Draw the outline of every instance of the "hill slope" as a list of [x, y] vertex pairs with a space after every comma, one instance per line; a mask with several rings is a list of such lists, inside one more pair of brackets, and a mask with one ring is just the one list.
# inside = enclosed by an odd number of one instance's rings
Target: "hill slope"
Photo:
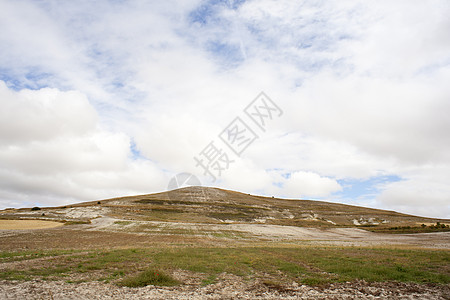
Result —
[[61, 219], [81, 221], [87, 221], [98, 216], [107, 216], [123, 220], [154, 221], [200, 223], [216, 224], [231, 223], [258, 223], [307, 227], [342, 227], [357, 226], [379, 228], [384, 228], [396, 226], [417, 226], [439, 222], [448, 224], [450, 220], [419, 217], [396, 212], [320, 201], [304, 200], [294, 200], [257, 196], [217, 188], [203, 187], [188, 187], [166, 192], [153, 194], [125, 197], [82, 203], [63, 207], [45, 208], [39, 211], [30, 211], [30, 209], [8, 210], [2, 212], [3, 218], [12, 217], [18, 213], [23, 217], [33, 217], [40, 216], [44, 213], [45, 219]]

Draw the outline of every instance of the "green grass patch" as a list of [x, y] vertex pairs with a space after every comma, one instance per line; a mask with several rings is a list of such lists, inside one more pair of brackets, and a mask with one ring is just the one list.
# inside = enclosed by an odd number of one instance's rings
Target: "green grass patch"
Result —
[[14, 270], [2, 270], [4, 271], [0, 272], [0, 279], [5, 280], [20, 280], [25, 281], [30, 280], [32, 279], [28, 276], [24, 274], [25, 273], [20, 271]]
[[439, 223], [441, 222], [436, 222], [436, 224], [429, 225], [423, 224], [420, 225], [422, 226], [405, 226], [383, 227], [378, 227], [370, 229], [367, 229], [374, 232], [385, 233], [399, 234], [420, 233], [441, 232], [445, 232], [450, 231], [450, 225], [444, 224]]
[[129, 225], [133, 223], [132, 221], [115, 221], [114, 224], [120, 225], [124, 226]]
[[89, 220], [78, 220], [76, 221], [66, 221], [65, 220], [64, 225], [74, 225], [87, 224], [91, 224], [91, 221]]
[[213, 284], [217, 282], [217, 278], [216, 274], [211, 274], [207, 276], [208, 277], [202, 280], [202, 284], [203, 286]]
[[[119, 283], [126, 286], [157, 285], [169, 285], [176, 284], [168, 274], [173, 270], [183, 270], [199, 274], [203, 279], [202, 284], [206, 285], [216, 282], [219, 275], [223, 273], [233, 274], [245, 278], [256, 277], [278, 283], [283, 281], [289, 284], [293, 281], [304, 284], [314, 285], [326, 283], [349, 281], [360, 279], [372, 282], [390, 281], [450, 284], [450, 250], [424, 250], [342, 247], [312, 247], [292, 246], [286, 247], [237, 247], [233, 248], [207, 247], [162, 247], [131, 249], [101, 250], [92, 250], [82, 253], [62, 251], [22, 252], [0, 252], [0, 261], [31, 260], [29, 264], [22, 265], [19, 270], [13, 266], [1, 273], [0, 278], [11, 280], [25, 280], [42, 278], [63, 277], [70, 282], [72, 274], [77, 281], [81, 273], [85, 279]], [[32, 259], [52, 255], [46, 262]]]
[[49, 257], [65, 255], [75, 253], [81, 250], [37, 250], [35, 251], [29, 250], [27, 251], [3, 251], [5, 252], [0, 251], [0, 262], [9, 262], [16, 261], [27, 260], [45, 257]]
[[25, 273], [30, 276], [46, 277], [55, 276], [62, 276], [70, 271], [69, 267], [57, 266], [55, 267], [34, 268], [33, 268], [26, 271]]
[[129, 276], [121, 281], [119, 285], [130, 287], [141, 287], [149, 285], [162, 286], [172, 286], [177, 285], [180, 283], [170, 276], [161, 271], [156, 270], [152, 269], [147, 270], [142, 272], [136, 275]]
[[207, 214], [207, 216], [212, 218], [217, 219], [224, 221], [226, 220], [241, 221], [251, 221], [257, 216], [254, 216], [247, 214], [243, 212], [212, 212]]

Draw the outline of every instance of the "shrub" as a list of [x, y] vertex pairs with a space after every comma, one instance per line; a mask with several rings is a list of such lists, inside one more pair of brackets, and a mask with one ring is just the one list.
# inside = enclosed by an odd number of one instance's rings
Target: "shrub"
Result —
[[30, 211], [37, 211], [42, 209], [39, 207], [34, 207], [30, 209], [32, 210]]
[[76, 220], [72, 221], [64, 221], [64, 225], [74, 225], [87, 224], [91, 224], [91, 221], [89, 220]]
[[130, 287], [141, 287], [149, 285], [162, 286], [173, 286], [179, 284], [179, 282], [170, 276], [162, 272], [149, 269], [137, 275], [128, 277], [122, 280], [119, 285]]

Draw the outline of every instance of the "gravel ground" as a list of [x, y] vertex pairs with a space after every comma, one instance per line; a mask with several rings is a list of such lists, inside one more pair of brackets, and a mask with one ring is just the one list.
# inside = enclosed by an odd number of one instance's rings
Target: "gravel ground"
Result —
[[294, 284], [288, 287], [270, 286], [256, 282], [244, 282], [226, 274], [220, 282], [205, 286], [198, 286], [186, 285], [175, 287], [158, 287], [150, 286], [139, 288], [128, 288], [98, 282], [74, 283], [68, 283], [61, 281], [41, 281], [37, 280], [28, 282], [0, 281], [0, 299], [139, 299], [450, 299], [450, 286], [423, 285], [408, 283], [368, 283], [363, 281], [335, 284], [324, 287], [312, 287]]

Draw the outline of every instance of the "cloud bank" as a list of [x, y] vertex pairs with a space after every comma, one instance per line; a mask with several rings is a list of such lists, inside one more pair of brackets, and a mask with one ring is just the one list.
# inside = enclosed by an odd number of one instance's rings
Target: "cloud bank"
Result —
[[[0, 182], [0, 207], [66, 204], [70, 202], [161, 191], [165, 189], [170, 178], [177, 173], [190, 172], [199, 177], [204, 184], [265, 195], [323, 200], [369, 206], [434, 217], [450, 217], [450, 120], [447, 115], [450, 110], [450, 4], [446, 1], [341, 1], [334, 3], [302, 1], [191, 1], [144, 2], [77, 1], [63, 4], [50, 1], [3, 1], [0, 5]], [[283, 111], [282, 116], [273, 119], [241, 156], [236, 156], [217, 137], [236, 116], [245, 117], [244, 108], [263, 90]], [[193, 160], [212, 140], [234, 160], [214, 183]]]

